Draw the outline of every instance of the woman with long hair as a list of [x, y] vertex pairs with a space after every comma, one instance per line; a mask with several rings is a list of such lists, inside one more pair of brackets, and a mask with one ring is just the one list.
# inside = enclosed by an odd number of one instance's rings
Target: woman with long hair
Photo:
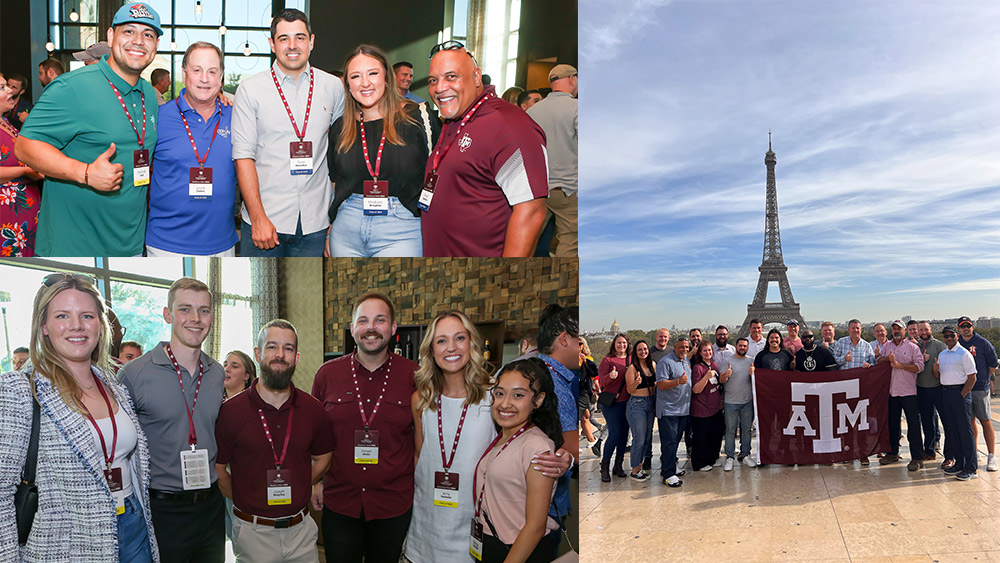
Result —
[[645, 459], [651, 457], [653, 423], [655, 416], [655, 393], [656, 377], [655, 366], [652, 360], [648, 343], [644, 340], [640, 340], [634, 345], [630, 363], [625, 374], [626, 384], [630, 397], [626, 406], [626, 418], [632, 433], [632, 445], [630, 453], [631, 477], [638, 481], [645, 481], [650, 477], [642, 467]]
[[623, 478], [627, 476], [622, 468], [629, 426], [626, 420], [626, 406], [629, 399], [629, 394], [626, 382], [626, 373], [630, 363], [629, 359], [630, 345], [628, 337], [620, 332], [612, 340], [608, 354], [602, 360], [599, 366], [599, 381], [603, 395], [611, 394], [612, 399], [610, 404], [601, 404], [601, 410], [605, 417], [608, 429], [608, 437], [604, 447], [601, 468], [601, 480], [608, 483], [611, 479], [611, 460], [614, 455], [614, 475]]
[[5, 444], [0, 459], [0, 487], [9, 494], [20, 479], [28, 447], [32, 417], [32, 396], [41, 405], [36, 478], [39, 500], [27, 544], [18, 550], [12, 495], [0, 498], [0, 561], [45, 561], [146, 562], [159, 560], [149, 506], [149, 451], [126, 388], [115, 381], [109, 351], [110, 333], [104, 304], [89, 275], [56, 273], [45, 277], [34, 299], [30, 345], [30, 367], [0, 376], [0, 443]]
[[715, 466], [721, 465], [720, 451], [725, 431], [725, 421], [722, 409], [722, 395], [720, 385], [726, 381], [731, 373], [731, 369], [722, 374], [713, 358], [713, 344], [706, 340], [699, 344], [696, 355], [692, 359], [692, 393], [690, 413], [693, 450], [691, 454], [692, 470], [710, 471]]
[[[5, 118], [0, 116], [0, 221], [5, 227], [0, 232], [0, 255], [7, 256], [29, 257], [34, 256], [35, 235], [41, 196], [39, 182], [44, 177], [31, 168], [20, 163], [14, 154], [14, 143], [20, 132]], [[15, 106], [16, 102], [12, 97], [13, 91], [6, 83], [4, 76], [0, 73], [0, 114], [8, 112]]]
[[249, 387], [252, 380], [256, 378], [256, 365], [249, 355], [239, 350], [233, 350], [227, 354], [224, 364], [225, 377], [224, 386], [224, 400], [231, 398]]
[[328, 158], [331, 179], [335, 185], [335, 194], [329, 210], [332, 223], [329, 233], [327, 251], [333, 257], [422, 256], [422, 242], [418, 199], [423, 183], [426, 162], [440, 132], [440, 121], [428, 112], [426, 104], [411, 104], [400, 96], [386, 55], [376, 46], [360, 45], [349, 53], [344, 64], [344, 82], [346, 91], [344, 115], [331, 126]]
[[502, 369], [491, 392], [493, 398], [492, 415], [501, 432], [493, 441], [477, 465], [475, 489], [477, 528], [482, 530], [482, 563], [549, 562], [557, 556], [560, 524], [548, 514], [555, 490], [555, 480], [531, 468], [533, 456], [553, 452], [563, 441], [554, 386], [550, 373], [543, 362], [536, 357], [512, 362]]

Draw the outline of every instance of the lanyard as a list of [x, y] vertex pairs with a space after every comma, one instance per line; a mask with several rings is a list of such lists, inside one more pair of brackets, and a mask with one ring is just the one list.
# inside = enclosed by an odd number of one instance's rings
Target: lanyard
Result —
[[[216, 124], [213, 133], [212, 140], [210, 143], [209, 147], [206, 151], [203, 159], [199, 157], [197, 146], [187, 120], [179, 106], [179, 99], [175, 102], [177, 107], [195, 154], [196, 160], [199, 164], [199, 168], [203, 169], [208, 157], [209, 152], [216, 137], [221, 121], [221, 114], [219, 120]], [[221, 102], [216, 100], [217, 109], [221, 112]]]
[[181, 369], [171, 349], [169, 344], [165, 344], [165, 349], [177, 375], [189, 421], [189, 428], [188, 441], [193, 452], [197, 443], [196, 433], [193, 418], [193, 413], [196, 406], [198, 396], [204, 372], [203, 364], [199, 357], [199, 374], [193, 401], [189, 408], [184, 391]]
[[310, 67], [309, 74], [309, 87], [302, 131], [299, 131], [297, 124], [280, 85], [273, 67], [272, 66], [271, 71], [272, 80], [280, 96], [292, 125], [294, 131], [300, 142], [304, 139], [309, 118], [314, 85], [314, 75], [312, 67]]
[[371, 413], [370, 417], [366, 417], [364, 412], [358, 380], [356, 374], [355, 363], [356, 361], [356, 351], [352, 358], [351, 366], [352, 368], [352, 377], [356, 391], [356, 395], [358, 398], [358, 404], [365, 430], [367, 433], [371, 424], [379, 407], [388, 384], [391, 367], [391, 356], [389, 356], [387, 361], [383, 386], [375, 405]]
[[141, 135], [131, 115], [127, 109], [125, 102], [119, 91], [112, 82], [108, 79], [109, 84], [112, 88], [130, 124], [135, 132], [140, 149], [143, 148], [146, 129], [146, 114], [144, 96], [140, 89], [140, 93], [142, 112], [142, 131]]
[[462, 129], [483, 103], [492, 98], [496, 98], [495, 93], [491, 93], [486, 95], [467, 112], [460, 123], [455, 133], [451, 138], [446, 147], [442, 151], [441, 146], [443, 139], [439, 139], [438, 145], [435, 149], [432, 161], [432, 167], [431, 174], [435, 174], [440, 164], [440, 162], [449, 151], [461, 132]]
[[[495, 438], [477, 463], [477, 468], [473, 478], [473, 492], [477, 487], [476, 480], [478, 476], [478, 469], [479, 465], [496, 445], [502, 437], [502, 433]], [[530, 422], [523, 426], [503, 444], [500, 450], [494, 460], [501, 455], [508, 445], [514, 441], [518, 437], [531, 426]], [[476, 505], [475, 516], [478, 517], [481, 511], [485, 486], [485, 478], [488, 467], [484, 471], [484, 489], [479, 492], [478, 499]]]
[[447, 474], [454, 460], [459, 442], [460, 435], [468, 409], [468, 404], [464, 405], [455, 435], [453, 445], [451, 451], [450, 458], [446, 458], [443, 430], [442, 413], [442, 400], [439, 394], [437, 401], [437, 420], [438, 424], [439, 438], [442, 460], [442, 465], [445, 473]]
[[295, 407], [290, 407], [282, 452], [279, 458], [275, 450], [272, 437], [262, 409], [258, 409], [264, 430], [272, 451], [276, 468], [280, 470], [285, 458], [290, 440], [293, 418]]
[[93, 378], [95, 383], [98, 387], [103, 398], [108, 408], [113, 430], [113, 435], [110, 456], [103, 435], [96, 421], [88, 411], [86, 413], [90, 422], [94, 427], [98, 434], [106, 463], [107, 470], [111, 469], [115, 454], [118, 434], [115, 417], [110, 400], [102, 382], [91, 372]]
[[386, 138], [384, 124], [376, 160], [374, 171], [371, 165], [367, 147], [363, 113], [362, 112], [360, 125], [361, 133], [360, 132], [365, 163], [369, 172], [374, 180], [377, 181], [380, 169], [381, 158]]

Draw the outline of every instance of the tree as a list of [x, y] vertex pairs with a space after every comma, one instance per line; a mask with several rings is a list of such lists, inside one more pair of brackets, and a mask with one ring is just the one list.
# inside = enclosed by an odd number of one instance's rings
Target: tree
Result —
[[164, 339], [168, 338], [169, 329], [162, 316], [164, 304], [154, 298], [146, 288], [137, 285], [121, 283], [112, 283], [111, 297], [114, 311], [118, 317], [122, 327], [126, 329], [125, 340], [134, 340], [142, 344], [144, 350], [148, 350]]

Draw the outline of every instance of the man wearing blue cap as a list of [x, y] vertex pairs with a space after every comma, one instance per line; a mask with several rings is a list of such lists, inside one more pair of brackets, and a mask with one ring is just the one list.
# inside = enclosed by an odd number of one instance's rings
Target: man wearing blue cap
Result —
[[152, 150], [157, 140], [157, 108], [155, 91], [149, 83], [140, 79], [140, 73], [153, 61], [162, 32], [159, 15], [146, 3], [127, 3], [118, 10], [106, 35], [111, 53], [102, 57], [99, 63], [59, 77], [46, 88], [27, 121], [15, 145], [18, 159], [48, 176], [37, 229], [36, 252], [39, 256], [137, 256], [142, 254], [146, 217], [146, 200]]

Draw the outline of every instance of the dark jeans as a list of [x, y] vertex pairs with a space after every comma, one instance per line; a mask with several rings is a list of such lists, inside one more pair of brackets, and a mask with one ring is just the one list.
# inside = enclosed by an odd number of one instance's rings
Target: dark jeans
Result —
[[[558, 556], [558, 549], [561, 538], [561, 530], [555, 530], [543, 536], [527, 559], [525, 563], [549, 563]], [[488, 527], [484, 526], [482, 563], [501, 563], [506, 560], [511, 546], [504, 544], [497, 538], [491, 535]]]
[[322, 518], [322, 527], [325, 555], [327, 563], [339, 562], [364, 563], [398, 563], [412, 514], [412, 507], [400, 516], [383, 519], [365, 520], [363, 514], [359, 519], [334, 512], [324, 507]]
[[921, 460], [922, 445], [918, 401], [916, 395], [897, 397], [890, 395], [888, 407], [889, 415], [888, 425], [890, 434], [890, 454], [899, 455], [899, 445], [901, 434], [901, 414], [905, 414], [907, 425], [907, 437], [910, 453], [912, 459]]
[[705, 466], [710, 466], [718, 460], [725, 430], [725, 419], [722, 409], [710, 417], [690, 416], [693, 446], [693, 451], [691, 455], [692, 469], [697, 470]]
[[225, 553], [225, 507], [224, 498], [216, 486], [213, 487], [211, 496], [205, 501], [193, 503], [179, 502], [165, 499], [151, 498], [150, 505], [154, 529], [159, 549], [161, 563], [181, 563], [224, 562], [226, 558]]
[[938, 423], [938, 414], [942, 408], [942, 390], [940, 386], [927, 388], [917, 386], [918, 405], [923, 435], [923, 455], [928, 456], [935, 454], [934, 443], [940, 441], [940, 429]]
[[304, 235], [302, 230], [300, 218], [295, 234], [278, 234], [279, 245], [267, 250], [256, 247], [252, 239], [252, 226], [244, 221], [241, 221], [240, 237], [240, 256], [245, 257], [322, 257], [326, 241], [327, 229]]
[[602, 411], [605, 417], [608, 428], [608, 436], [604, 446], [602, 461], [607, 461], [611, 460], [613, 455], [617, 458], [623, 458], [624, 456], [628, 433], [628, 424], [626, 418], [626, 409], [627, 401], [616, 402], [609, 406], [602, 406]]
[[657, 419], [658, 426], [661, 445], [661, 477], [666, 478], [677, 474], [677, 450], [681, 436], [688, 423], [688, 415], [682, 416], [662, 416]]
[[946, 436], [946, 444], [950, 443], [956, 466], [966, 473], [973, 473], [977, 471], [978, 459], [971, 425], [972, 411], [972, 404], [971, 391], [967, 397], [961, 397], [961, 387], [949, 388], [945, 387], [942, 391], [943, 406], [941, 414]]

